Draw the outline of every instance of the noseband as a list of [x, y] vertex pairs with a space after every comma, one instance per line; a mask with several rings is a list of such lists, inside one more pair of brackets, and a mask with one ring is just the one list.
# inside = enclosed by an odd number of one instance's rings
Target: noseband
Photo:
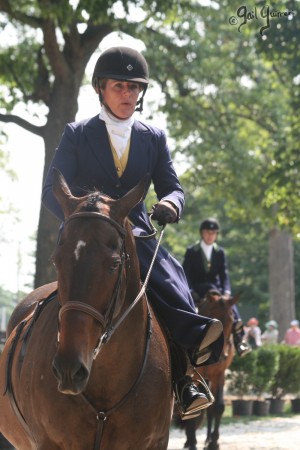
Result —
[[[117, 230], [122, 239], [121, 261], [119, 268], [118, 277], [114, 289], [112, 297], [105, 315], [101, 314], [97, 309], [81, 301], [68, 301], [63, 305], [61, 307], [59, 313], [59, 325], [62, 316], [66, 311], [75, 310], [83, 312], [91, 316], [98, 321], [104, 330], [103, 334], [100, 338], [98, 343], [95, 349], [93, 358], [95, 359], [98, 354], [103, 343], [107, 342], [108, 338], [104, 338], [108, 335], [108, 330], [112, 329], [112, 322], [114, 315], [121, 284], [122, 273], [125, 261], [129, 257], [125, 252], [125, 242], [126, 230], [118, 223], [113, 219], [99, 212], [79, 212], [71, 215], [65, 222], [65, 226], [72, 220], [79, 218], [99, 219], [107, 222]], [[58, 342], [59, 340], [59, 333], [58, 334]]]

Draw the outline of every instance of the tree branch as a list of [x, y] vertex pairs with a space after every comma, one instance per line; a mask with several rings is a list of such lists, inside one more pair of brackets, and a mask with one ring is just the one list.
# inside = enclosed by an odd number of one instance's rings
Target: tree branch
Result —
[[0, 114], [0, 121], [6, 123], [13, 123], [34, 134], [38, 136], [43, 138], [44, 134], [45, 126], [37, 126], [18, 116], [11, 114]]
[[15, 8], [17, 9], [11, 7], [11, 2], [8, 0], [0, 0], [0, 11], [9, 15], [10, 19], [14, 19], [19, 22], [23, 24], [26, 24], [36, 29], [41, 27], [41, 21], [39, 18], [22, 13], [19, 8]]

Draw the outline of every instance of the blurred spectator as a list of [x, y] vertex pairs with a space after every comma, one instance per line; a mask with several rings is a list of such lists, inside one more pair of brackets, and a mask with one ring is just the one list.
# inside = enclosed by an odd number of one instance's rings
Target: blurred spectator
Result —
[[258, 348], [262, 345], [261, 336], [261, 329], [260, 329], [258, 320], [254, 317], [253, 317], [248, 320], [245, 334], [245, 338], [250, 346], [254, 349]]
[[284, 342], [285, 343], [292, 346], [300, 346], [300, 334], [299, 321], [297, 320], [292, 320], [290, 324], [290, 328], [287, 330], [285, 335]]
[[265, 325], [266, 329], [261, 336], [261, 340], [263, 345], [277, 344], [278, 340], [278, 335], [279, 335], [277, 322], [274, 320], [269, 320]]

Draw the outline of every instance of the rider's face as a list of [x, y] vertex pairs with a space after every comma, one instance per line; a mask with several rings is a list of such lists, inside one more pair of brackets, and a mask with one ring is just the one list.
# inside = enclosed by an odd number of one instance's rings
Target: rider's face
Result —
[[216, 241], [218, 233], [216, 230], [204, 230], [206, 229], [202, 230], [201, 235], [202, 239], [207, 245], [211, 245], [212, 244]]
[[135, 110], [138, 97], [142, 89], [141, 88], [140, 84], [136, 82], [124, 81], [108, 79], [105, 86], [101, 91], [102, 95], [103, 103], [107, 105], [110, 109], [114, 115], [120, 119], [127, 119], [132, 116]]

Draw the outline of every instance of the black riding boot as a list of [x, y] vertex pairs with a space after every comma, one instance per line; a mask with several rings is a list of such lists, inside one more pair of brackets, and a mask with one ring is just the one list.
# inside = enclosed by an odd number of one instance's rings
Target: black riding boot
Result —
[[185, 420], [197, 417], [201, 412], [201, 410], [207, 408], [214, 402], [214, 398], [203, 378], [198, 379], [196, 384], [191, 377], [187, 375], [181, 380], [177, 383], [174, 386], [175, 395], [177, 404], [182, 420]]
[[241, 319], [238, 319], [233, 325], [233, 331], [234, 345], [237, 352], [240, 357], [242, 357], [251, 352], [252, 350], [248, 343], [244, 340], [244, 334], [243, 323]]
[[223, 326], [220, 320], [212, 318], [207, 326], [205, 335], [200, 344], [196, 345], [190, 349], [187, 352], [192, 365], [195, 367], [198, 367], [204, 364], [211, 356], [212, 351], [210, 345], [219, 339], [223, 332]]

